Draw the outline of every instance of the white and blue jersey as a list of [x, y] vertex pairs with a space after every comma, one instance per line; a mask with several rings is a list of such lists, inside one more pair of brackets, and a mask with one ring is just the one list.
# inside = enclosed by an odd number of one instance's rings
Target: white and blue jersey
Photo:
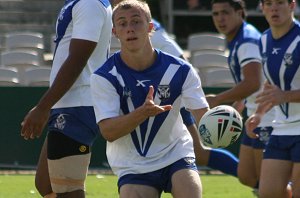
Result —
[[[278, 39], [273, 39], [270, 29], [264, 32], [261, 38], [260, 48], [263, 60], [263, 67], [265, 75], [268, 81], [272, 84], [277, 86], [281, 89], [285, 91], [300, 90], [300, 73], [299, 69], [300, 61], [300, 26], [298, 21], [294, 21], [294, 26], [290, 29], [288, 33]], [[275, 113], [274, 128], [273, 135], [300, 135], [300, 103], [284, 103], [279, 105], [275, 106]]]
[[199, 109], [208, 107], [208, 105], [201, 87], [201, 82], [196, 72], [188, 62], [170, 55], [156, 49], [157, 57], [153, 65], [143, 71], [136, 71], [128, 67], [122, 60], [119, 53], [115, 53], [109, 60], [92, 75], [91, 82], [92, 94], [97, 123], [104, 119], [106, 119], [130, 113], [143, 104], [148, 93], [150, 84], [154, 87], [154, 102], [158, 105], [172, 105], [173, 108], [169, 111], [160, 114], [154, 117], [150, 117], [129, 134], [118, 139], [113, 142], [107, 142], [107, 155], [108, 161], [114, 173], [120, 177], [127, 174], [136, 174], [149, 172], [157, 170], [167, 166], [184, 157], [195, 157], [193, 146], [192, 138], [183, 123], [180, 113], [180, 109], [184, 106], [190, 109]]
[[80, 106], [92, 106], [92, 103], [90, 93], [90, 76], [95, 70], [107, 60], [109, 52], [109, 45], [112, 29], [112, 23], [111, 19], [112, 15], [112, 9], [109, 0], [67, 0], [61, 10], [56, 23], [56, 40], [55, 38], [56, 45], [50, 80], [50, 85], [52, 84], [59, 70], [69, 55], [69, 48], [71, 39], [79, 39], [86, 40], [98, 43], [82, 72], [68, 92], [55, 104], [53, 108], [60, 108]]
[[65, 94], [52, 108], [48, 126], [49, 131], [58, 131], [71, 138], [87, 145], [92, 145], [99, 132], [99, 128], [96, 122], [90, 91], [90, 77], [95, 70], [107, 60], [109, 49], [109, 45], [111, 37], [112, 23], [111, 19], [112, 15], [112, 10], [109, 0], [67, 0], [61, 10], [56, 23], [56, 45], [50, 79], [50, 86], [53, 83], [59, 70], [69, 56], [69, 50], [71, 39], [78, 39], [91, 41], [97, 43], [97, 45], [80, 75], [69, 90]]
[[[229, 52], [228, 62], [232, 75], [236, 83], [238, 83], [242, 81], [244, 77], [242, 71], [244, 66], [251, 62], [256, 62], [261, 63], [261, 57], [259, 51], [259, 47], [258, 45], [261, 34], [255, 27], [250, 24], [244, 22], [235, 37], [232, 41], [228, 43]], [[258, 92], [257, 92], [246, 98], [245, 105], [247, 109], [247, 115], [249, 116], [253, 114], [256, 109], [257, 105], [255, 103], [255, 99]], [[270, 126], [273, 118], [273, 112], [271, 109], [263, 118], [259, 126]], [[263, 77], [263, 72], [261, 72], [261, 76]]]

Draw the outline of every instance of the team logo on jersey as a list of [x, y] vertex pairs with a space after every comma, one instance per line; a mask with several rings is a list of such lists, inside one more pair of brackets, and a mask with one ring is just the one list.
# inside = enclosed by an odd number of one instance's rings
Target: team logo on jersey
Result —
[[55, 128], [62, 130], [64, 129], [66, 123], [65, 116], [66, 115], [68, 114], [60, 114], [56, 119], [56, 123], [54, 125]]
[[211, 135], [209, 131], [203, 123], [199, 128], [199, 131], [202, 138], [204, 142], [208, 142], [207, 143], [212, 145], [211, 136]]
[[123, 97], [127, 98], [131, 98], [132, 96], [131, 90], [127, 87], [123, 87]]
[[152, 80], [137, 80], [137, 82], [136, 86], [139, 87], [139, 86], [146, 87], [145, 82], [148, 82]]
[[158, 91], [157, 91], [159, 99], [162, 100], [162, 101], [170, 98], [170, 89], [169, 85], [158, 85]]
[[281, 51], [281, 48], [273, 48], [272, 50], [272, 54], [276, 54], [276, 56], [279, 52], [280, 49]]
[[284, 56], [283, 61], [284, 59], [285, 65], [286, 67], [290, 67], [293, 63], [293, 57], [291, 53], [286, 53]]

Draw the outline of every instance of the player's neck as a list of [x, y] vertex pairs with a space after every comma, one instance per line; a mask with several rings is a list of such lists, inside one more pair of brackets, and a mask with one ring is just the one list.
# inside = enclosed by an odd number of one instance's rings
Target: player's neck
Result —
[[240, 29], [243, 24], [243, 22], [242, 20], [239, 24], [239, 25], [236, 26], [233, 30], [234, 31], [232, 31], [226, 35], [226, 38], [227, 42], [231, 42], [236, 36], [238, 33]]
[[271, 26], [271, 29], [272, 35], [274, 39], [278, 39], [280, 38], [289, 32], [290, 30], [294, 25], [293, 19], [289, 20], [285, 23], [280, 26]]
[[148, 68], [155, 62], [156, 58], [156, 53], [152, 47], [148, 47], [150, 48], [144, 48], [138, 51], [130, 52], [132, 51], [121, 51], [121, 57], [127, 66], [137, 71], [142, 71]]

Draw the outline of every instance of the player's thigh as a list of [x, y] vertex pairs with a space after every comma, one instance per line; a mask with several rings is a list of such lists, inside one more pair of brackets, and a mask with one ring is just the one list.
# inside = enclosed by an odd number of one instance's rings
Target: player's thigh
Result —
[[201, 198], [202, 196], [202, 186], [200, 178], [200, 176], [197, 171], [190, 169], [183, 169], [176, 171], [172, 176], [172, 189], [171, 191], [174, 198], [180, 198], [184, 197], [195, 198]]
[[160, 196], [160, 194], [156, 188], [149, 186], [145, 185], [133, 184], [125, 184], [121, 186], [120, 191], [120, 198], [159, 198]]
[[261, 169], [261, 165], [263, 158], [263, 149], [254, 149], [253, 154], [254, 152], [254, 159], [256, 174], [258, 177], [259, 179]]
[[48, 151], [47, 155], [48, 159], [48, 165], [49, 175], [53, 192], [58, 193], [63, 193], [75, 191], [84, 191], [85, 187], [84, 186], [90, 160], [91, 155], [90, 150], [90, 146], [85, 145], [70, 138], [59, 132], [53, 131], [48, 133]]
[[286, 160], [268, 159], [264, 159], [262, 162], [260, 179], [259, 194], [263, 197], [283, 197], [286, 192], [286, 188], [291, 176], [292, 166], [292, 162]]
[[254, 153], [254, 149], [250, 146], [246, 146], [248, 145], [241, 144], [239, 154], [238, 174], [238, 175], [242, 174], [245, 175], [250, 174], [248, 175], [253, 175], [255, 172]]
[[42, 147], [39, 158], [36, 171], [35, 180], [35, 185], [37, 189], [42, 196], [44, 196], [50, 193], [52, 193], [52, 189], [51, 187], [48, 169], [47, 156], [47, 138], [46, 138]]

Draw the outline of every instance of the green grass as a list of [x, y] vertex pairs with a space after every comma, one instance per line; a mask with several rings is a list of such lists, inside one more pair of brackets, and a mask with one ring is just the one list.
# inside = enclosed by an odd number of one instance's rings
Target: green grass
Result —
[[[240, 184], [236, 178], [230, 176], [222, 175], [201, 175], [201, 177], [203, 188], [203, 198], [255, 198], [252, 194], [251, 189]], [[0, 175], [0, 198], [35, 198], [40, 197], [36, 190], [34, 186], [34, 175]], [[117, 198], [118, 196], [116, 182], [117, 184], [117, 177], [112, 175], [89, 175], [86, 183], [87, 187], [87, 198]], [[162, 198], [171, 198], [171, 194], [163, 194]]]

